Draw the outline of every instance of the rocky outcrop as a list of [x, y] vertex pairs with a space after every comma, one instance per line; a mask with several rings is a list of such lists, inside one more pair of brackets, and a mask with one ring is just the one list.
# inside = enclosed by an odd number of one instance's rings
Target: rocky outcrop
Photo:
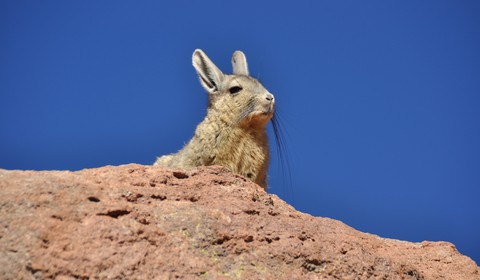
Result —
[[388, 239], [360, 232], [336, 220], [312, 216], [297, 211], [276, 196], [266, 193], [263, 189], [240, 176], [232, 174], [220, 167], [203, 167], [189, 171], [161, 169], [157, 167], [130, 164], [121, 166], [111, 166], [74, 172], [64, 171], [14, 171], [0, 170], [0, 279], [172, 279], [176, 278], [231, 279], [480, 279], [480, 268], [469, 258], [460, 254], [451, 243], [443, 242], [428, 242], [414, 243]]

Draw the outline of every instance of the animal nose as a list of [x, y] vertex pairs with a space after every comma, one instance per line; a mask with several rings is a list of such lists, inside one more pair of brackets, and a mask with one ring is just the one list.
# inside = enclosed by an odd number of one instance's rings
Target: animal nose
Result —
[[274, 96], [272, 94], [268, 93], [266, 97], [266, 100], [269, 101], [273, 101], [274, 100]]

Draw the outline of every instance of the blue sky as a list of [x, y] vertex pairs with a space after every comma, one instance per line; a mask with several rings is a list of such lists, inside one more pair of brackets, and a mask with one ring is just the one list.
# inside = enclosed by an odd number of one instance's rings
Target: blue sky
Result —
[[460, 251], [480, 263], [480, 93], [480, 1], [295, 1], [295, 5], [278, 1], [174, 1], [166, 5], [159, 1], [0, 1], [0, 169], [79, 169], [129, 163], [151, 164], [156, 156], [177, 151], [191, 137], [196, 126], [205, 114], [207, 95], [200, 85], [191, 63], [191, 55], [195, 48], [202, 48], [224, 72], [231, 72], [230, 58], [234, 50], [240, 49], [246, 53], [252, 75], [258, 78], [276, 97], [277, 109], [287, 144], [290, 170], [280, 169], [272, 134], [272, 163], [269, 174], [270, 192], [278, 195], [302, 212], [337, 219], [362, 231], [407, 241], [442, 240], [453, 242]]

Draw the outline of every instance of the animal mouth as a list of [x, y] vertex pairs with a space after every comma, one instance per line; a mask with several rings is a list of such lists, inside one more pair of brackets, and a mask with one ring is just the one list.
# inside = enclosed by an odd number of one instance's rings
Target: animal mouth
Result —
[[273, 113], [274, 113], [273, 107], [268, 107], [266, 108], [262, 108], [251, 112], [250, 114], [251, 118], [264, 118], [269, 119], [273, 117]]
[[274, 103], [272, 102], [273, 103], [265, 104], [262, 109], [257, 111], [258, 112], [254, 112], [255, 115], [259, 114], [265, 116], [269, 116], [269, 115], [273, 116], [274, 110]]
[[273, 108], [267, 108], [267, 109], [260, 111], [254, 112], [254, 116], [255, 115], [268, 118], [269, 119], [273, 117], [274, 112]]
[[266, 114], [272, 114], [273, 116], [274, 110], [274, 102], [270, 102], [266, 107], [267, 107], [265, 112], [263, 113]]
[[268, 109], [270, 110], [264, 111], [263, 110], [262, 115], [273, 115], [274, 111], [273, 113], [273, 109]]
[[263, 104], [255, 106], [253, 101], [252, 101], [247, 108], [241, 115], [238, 119], [238, 121], [242, 121], [244, 120], [248, 122], [252, 121], [257, 122], [255, 121], [266, 122], [272, 118], [273, 118], [274, 110], [274, 102], [263, 103]]

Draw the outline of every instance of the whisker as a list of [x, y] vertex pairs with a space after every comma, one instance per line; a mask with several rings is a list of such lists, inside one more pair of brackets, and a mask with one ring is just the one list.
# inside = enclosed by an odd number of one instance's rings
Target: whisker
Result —
[[276, 112], [271, 120], [275, 139], [276, 147], [276, 151], [281, 171], [283, 184], [283, 189], [287, 197], [293, 197], [293, 193], [291, 192], [292, 186], [292, 170], [290, 158], [288, 151], [284, 133], [283, 134], [284, 129], [282, 129], [282, 124], [279, 117], [278, 112]]
[[235, 125], [236, 125], [243, 121], [249, 114], [253, 112], [255, 105], [255, 101], [253, 98], [248, 101], [246, 106], [245, 107], [245, 108], [240, 114], [237, 119], [236, 118]]

